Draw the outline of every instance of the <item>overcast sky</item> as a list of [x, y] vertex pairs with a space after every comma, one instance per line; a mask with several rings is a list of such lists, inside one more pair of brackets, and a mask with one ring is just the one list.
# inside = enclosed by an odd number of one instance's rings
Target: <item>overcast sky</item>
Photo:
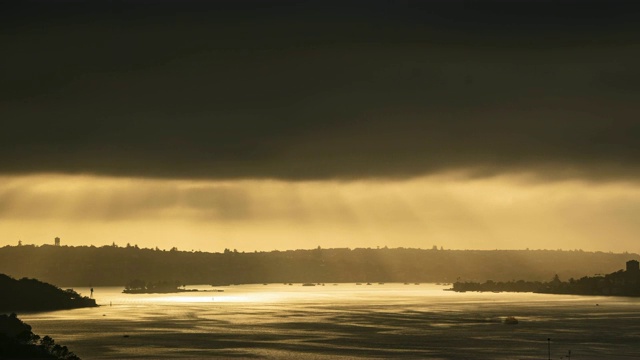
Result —
[[43, 243], [58, 235], [74, 244], [107, 243], [117, 233], [117, 241], [172, 247], [174, 238], [191, 248], [219, 250], [221, 245], [245, 250], [326, 246], [400, 246], [431, 247], [435, 242], [450, 247], [498, 248], [557, 247], [640, 251], [633, 243], [640, 234], [634, 220], [640, 213], [640, 120], [640, 28], [638, 7], [629, 2], [345, 1], [56, 1], [1, 3], [0, 8], [0, 233], [0, 244]]

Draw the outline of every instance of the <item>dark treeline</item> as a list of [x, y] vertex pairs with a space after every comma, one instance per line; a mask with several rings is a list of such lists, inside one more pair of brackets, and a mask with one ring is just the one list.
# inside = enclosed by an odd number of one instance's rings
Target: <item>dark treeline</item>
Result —
[[10, 277], [4, 274], [0, 274], [0, 311], [6, 312], [17, 311], [42, 311], [68, 309], [97, 306], [95, 300], [82, 296], [71, 289], [63, 290], [53, 285], [34, 279], [25, 278], [18, 280]]
[[55, 343], [54, 339], [48, 336], [40, 337], [31, 331], [31, 326], [23, 322], [17, 317], [15, 313], [8, 315], [0, 314], [0, 359], [53, 359], [80, 360], [75, 354], [69, 351], [67, 347]]
[[549, 282], [533, 281], [526, 281], [522, 280], [514, 281], [505, 281], [507, 282], [488, 280], [482, 283], [478, 282], [454, 282], [451, 290], [458, 292], [465, 292], [469, 291], [480, 292], [540, 292]]
[[431, 250], [399, 248], [318, 249], [243, 253], [227, 250], [223, 253], [189, 252], [176, 250], [142, 249], [135, 246], [119, 247], [115, 246], [91, 247], [44, 246], [23, 245], [0, 247], [0, 271], [15, 277], [31, 277], [66, 286], [123, 286], [133, 279], [144, 279], [148, 281], [178, 281], [182, 284], [219, 284], [309, 282], [443, 282], [466, 281], [506, 281], [520, 279], [531, 281], [545, 281], [558, 274], [564, 278], [579, 277], [587, 274], [608, 273], [618, 270], [628, 259], [640, 259], [637, 254], [620, 254], [597, 252], [541, 250]]
[[168, 281], [147, 282], [147, 281], [139, 279], [135, 279], [128, 282], [125, 286], [124, 293], [138, 294], [145, 293], [166, 293], [185, 292], [198, 291], [196, 290], [192, 290], [180, 289], [181, 284], [177, 281], [172, 282]]
[[482, 283], [476, 282], [454, 282], [452, 290], [460, 292], [472, 291], [483, 292], [528, 292], [558, 294], [587, 295], [606, 295], [629, 296], [640, 296], [640, 269], [628, 267], [626, 271], [620, 270], [611, 274], [594, 276], [585, 276], [578, 279], [571, 278], [567, 281], [562, 281], [558, 275], [555, 275], [551, 281], [544, 282], [538, 281], [526, 281], [522, 280], [505, 282], [499, 281], [488, 280]]

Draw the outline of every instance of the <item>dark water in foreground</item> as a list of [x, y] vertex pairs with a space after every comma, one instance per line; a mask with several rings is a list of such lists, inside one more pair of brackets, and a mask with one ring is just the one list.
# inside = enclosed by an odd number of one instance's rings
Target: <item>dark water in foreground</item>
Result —
[[[344, 284], [309, 287], [272, 284], [223, 287], [224, 292], [207, 292], [161, 295], [129, 295], [120, 293], [122, 288], [95, 288], [94, 296], [102, 306], [97, 308], [19, 315], [40, 336], [49, 335], [84, 359], [161, 358], [305, 358], [309, 359], [360, 358], [487, 359], [547, 359], [547, 338], [551, 338], [551, 359], [565, 359], [571, 349], [571, 359], [640, 359], [640, 298], [627, 298], [501, 293], [455, 293], [441, 290], [445, 287], [429, 284], [383, 284], [366, 285]], [[507, 316], [514, 316], [521, 321], [516, 325], [506, 325], [501, 322]], [[85, 295], [88, 289], [76, 288]], [[213, 289], [209, 286], [199, 286], [203, 289]]]

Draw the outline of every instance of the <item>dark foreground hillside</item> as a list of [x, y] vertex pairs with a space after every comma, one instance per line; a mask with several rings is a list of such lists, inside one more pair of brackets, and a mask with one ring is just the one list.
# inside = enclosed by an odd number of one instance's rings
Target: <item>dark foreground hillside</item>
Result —
[[19, 280], [10, 277], [4, 274], [0, 274], [0, 310], [2, 312], [27, 311], [45, 311], [97, 306], [95, 300], [81, 296], [76, 292], [70, 289], [63, 290], [53, 285], [33, 279], [24, 278]]
[[610, 273], [619, 270], [627, 260], [640, 258], [637, 254], [620, 254], [597, 252], [541, 250], [453, 250], [390, 248], [326, 249], [298, 250], [244, 253], [233, 251], [215, 253], [140, 249], [134, 246], [123, 247], [111, 246], [96, 247], [38, 246], [6, 246], [0, 249], [0, 271], [15, 277], [32, 277], [53, 283], [77, 286], [123, 286], [133, 279], [145, 279], [149, 281], [177, 281], [183, 284], [218, 284], [308, 282], [444, 282], [467, 281], [506, 281], [518, 279], [534, 281], [547, 281], [557, 274], [563, 278], [577, 278], [587, 275]]
[[55, 343], [54, 339], [48, 336], [42, 338], [31, 331], [31, 326], [19, 320], [14, 312], [10, 315], [0, 314], [0, 359], [53, 359], [80, 360], [77, 356], [68, 350], [68, 348]]

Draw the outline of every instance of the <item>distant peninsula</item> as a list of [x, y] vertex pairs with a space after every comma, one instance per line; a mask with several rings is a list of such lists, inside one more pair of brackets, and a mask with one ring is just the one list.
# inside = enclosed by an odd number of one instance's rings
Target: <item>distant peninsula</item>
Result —
[[576, 280], [572, 278], [565, 282], [561, 281], [557, 274], [550, 282], [524, 281], [525, 280], [502, 282], [496, 282], [489, 280], [483, 283], [473, 282], [455, 282], [451, 290], [458, 292], [474, 291], [481, 292], [526, 292], [556, 294], [586, 295], [625, 296], [636, 297], [640, 297], [640, 263], [636, 260], [629, 260], [626, 264], [626, 270], [621, 270], [605, 275], [594, 276], [590, 277], [586, 276]]
[[0, 308], [0, 312], [35, 311], [46, 311], [68, 309], [89, 307], [93, 307], [97, 306], [95, 300], [87, 297], [83, 297], [72, 289], [63, 290], [53, 285], [34, 279], [25, 278], [18, 280], [4, 274], [0, 274]]
[[180, 283], [176, 281], [172, 283], [168, 281], [148, 282], [139, 279], [135, 279], [126, 284], [123, 293], [132, 294], [166, 293], [196, 292], [199, 290], [195, 289], [185, 289], [183, 285], [180, 289]]

